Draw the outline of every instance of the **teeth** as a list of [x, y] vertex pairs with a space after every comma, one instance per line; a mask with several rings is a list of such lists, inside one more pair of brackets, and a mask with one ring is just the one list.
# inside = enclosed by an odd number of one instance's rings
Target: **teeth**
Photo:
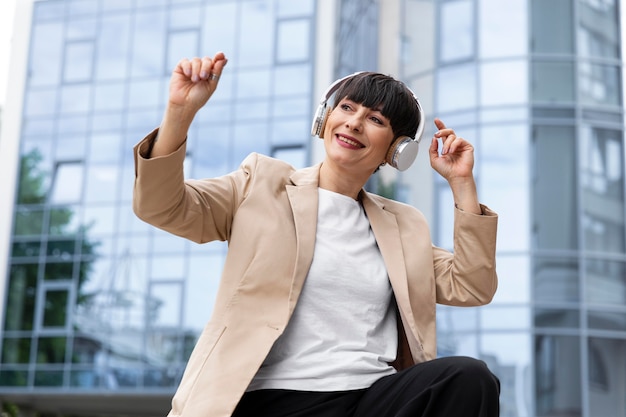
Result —
[[351, 145], [356, 147], [360, 147], [361, 145], [357, 142], [349, 139], [342, 136], [338, 136], [339, 140], [340, 140]]

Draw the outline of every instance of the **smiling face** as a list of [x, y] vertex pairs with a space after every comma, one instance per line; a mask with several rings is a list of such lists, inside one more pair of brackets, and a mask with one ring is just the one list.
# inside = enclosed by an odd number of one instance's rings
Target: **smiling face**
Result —
[[384, 161], [388, 150], [394, 138], [394, 134], [389, 120], [377, 109], [373, 109], [343, 97], [329, 114], [326, 123], [323, 135], [327, 160], [337, 166], [370, 176]]

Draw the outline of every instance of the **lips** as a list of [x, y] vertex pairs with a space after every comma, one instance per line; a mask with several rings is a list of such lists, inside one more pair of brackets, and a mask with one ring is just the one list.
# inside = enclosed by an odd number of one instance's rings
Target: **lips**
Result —
[[351, 137], [345, 136], [340, 134], [336, 134], [336, 139], [341, 143], [349, 145], [349, 146], [357, 149], [366, 147], [364, 145], [355, 139]]

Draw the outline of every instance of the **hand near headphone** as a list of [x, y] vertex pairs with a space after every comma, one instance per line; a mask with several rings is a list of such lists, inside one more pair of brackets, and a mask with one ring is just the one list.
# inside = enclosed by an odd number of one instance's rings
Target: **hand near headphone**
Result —
[[[474, 163], [474, 148], [468, 141], [456, 135], [453, 129], [447, 128], [443, 122], [439, 119], [435, 118], [434, 122], [439, 130], [435, 134], [432, 140], [429, 152], [431, 166], [442, 176], [449, 181], [459, 178], [473, 176], [472, 171]], [[438, 138], [442, 139], [442, 144], [441, 155], [438, 150]]]
[[[443, 177], [447, 180], [453, 193], [455, 204], [460, 209], [478, 214], [482, 213], [478, 201], [473, 173], [474, 159], [474, 148], [470, 142], [456, 135], [453, 129], [447, 128], [443, 122], [439, 119], [435, 118], [434, 122], [438, 129], [433, 138], [430, 145], [429, 154], [431, 166]], [[440, 154], [438, 148], [438, 141], [439, 137], [442, 141], [442, 148]]]
[[212, 58], [206, 56], [202, 58], [197, 57], [190, 59], [181, 59], [173, 71], [170, 82], [169, 95], [169, 105], [174, 106], [180, 106], [194, 113], [204, 106], [215, 91], [223, 69], [227, 62], [227, 60], [223, 52], [219, 52]]

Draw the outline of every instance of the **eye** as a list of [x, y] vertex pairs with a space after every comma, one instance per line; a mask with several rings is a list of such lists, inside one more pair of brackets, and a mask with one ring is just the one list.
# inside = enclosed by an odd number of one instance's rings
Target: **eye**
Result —
[[378, 124], [383, 125], [384, 123], [385, 122], [381, 119], [375, 116], [373, 116], [372, 115], [371, 120]]
[[351, 108], [351, 106], [345, 102], [340, 104], [340, 108], [343, 110], [350, 110]]

